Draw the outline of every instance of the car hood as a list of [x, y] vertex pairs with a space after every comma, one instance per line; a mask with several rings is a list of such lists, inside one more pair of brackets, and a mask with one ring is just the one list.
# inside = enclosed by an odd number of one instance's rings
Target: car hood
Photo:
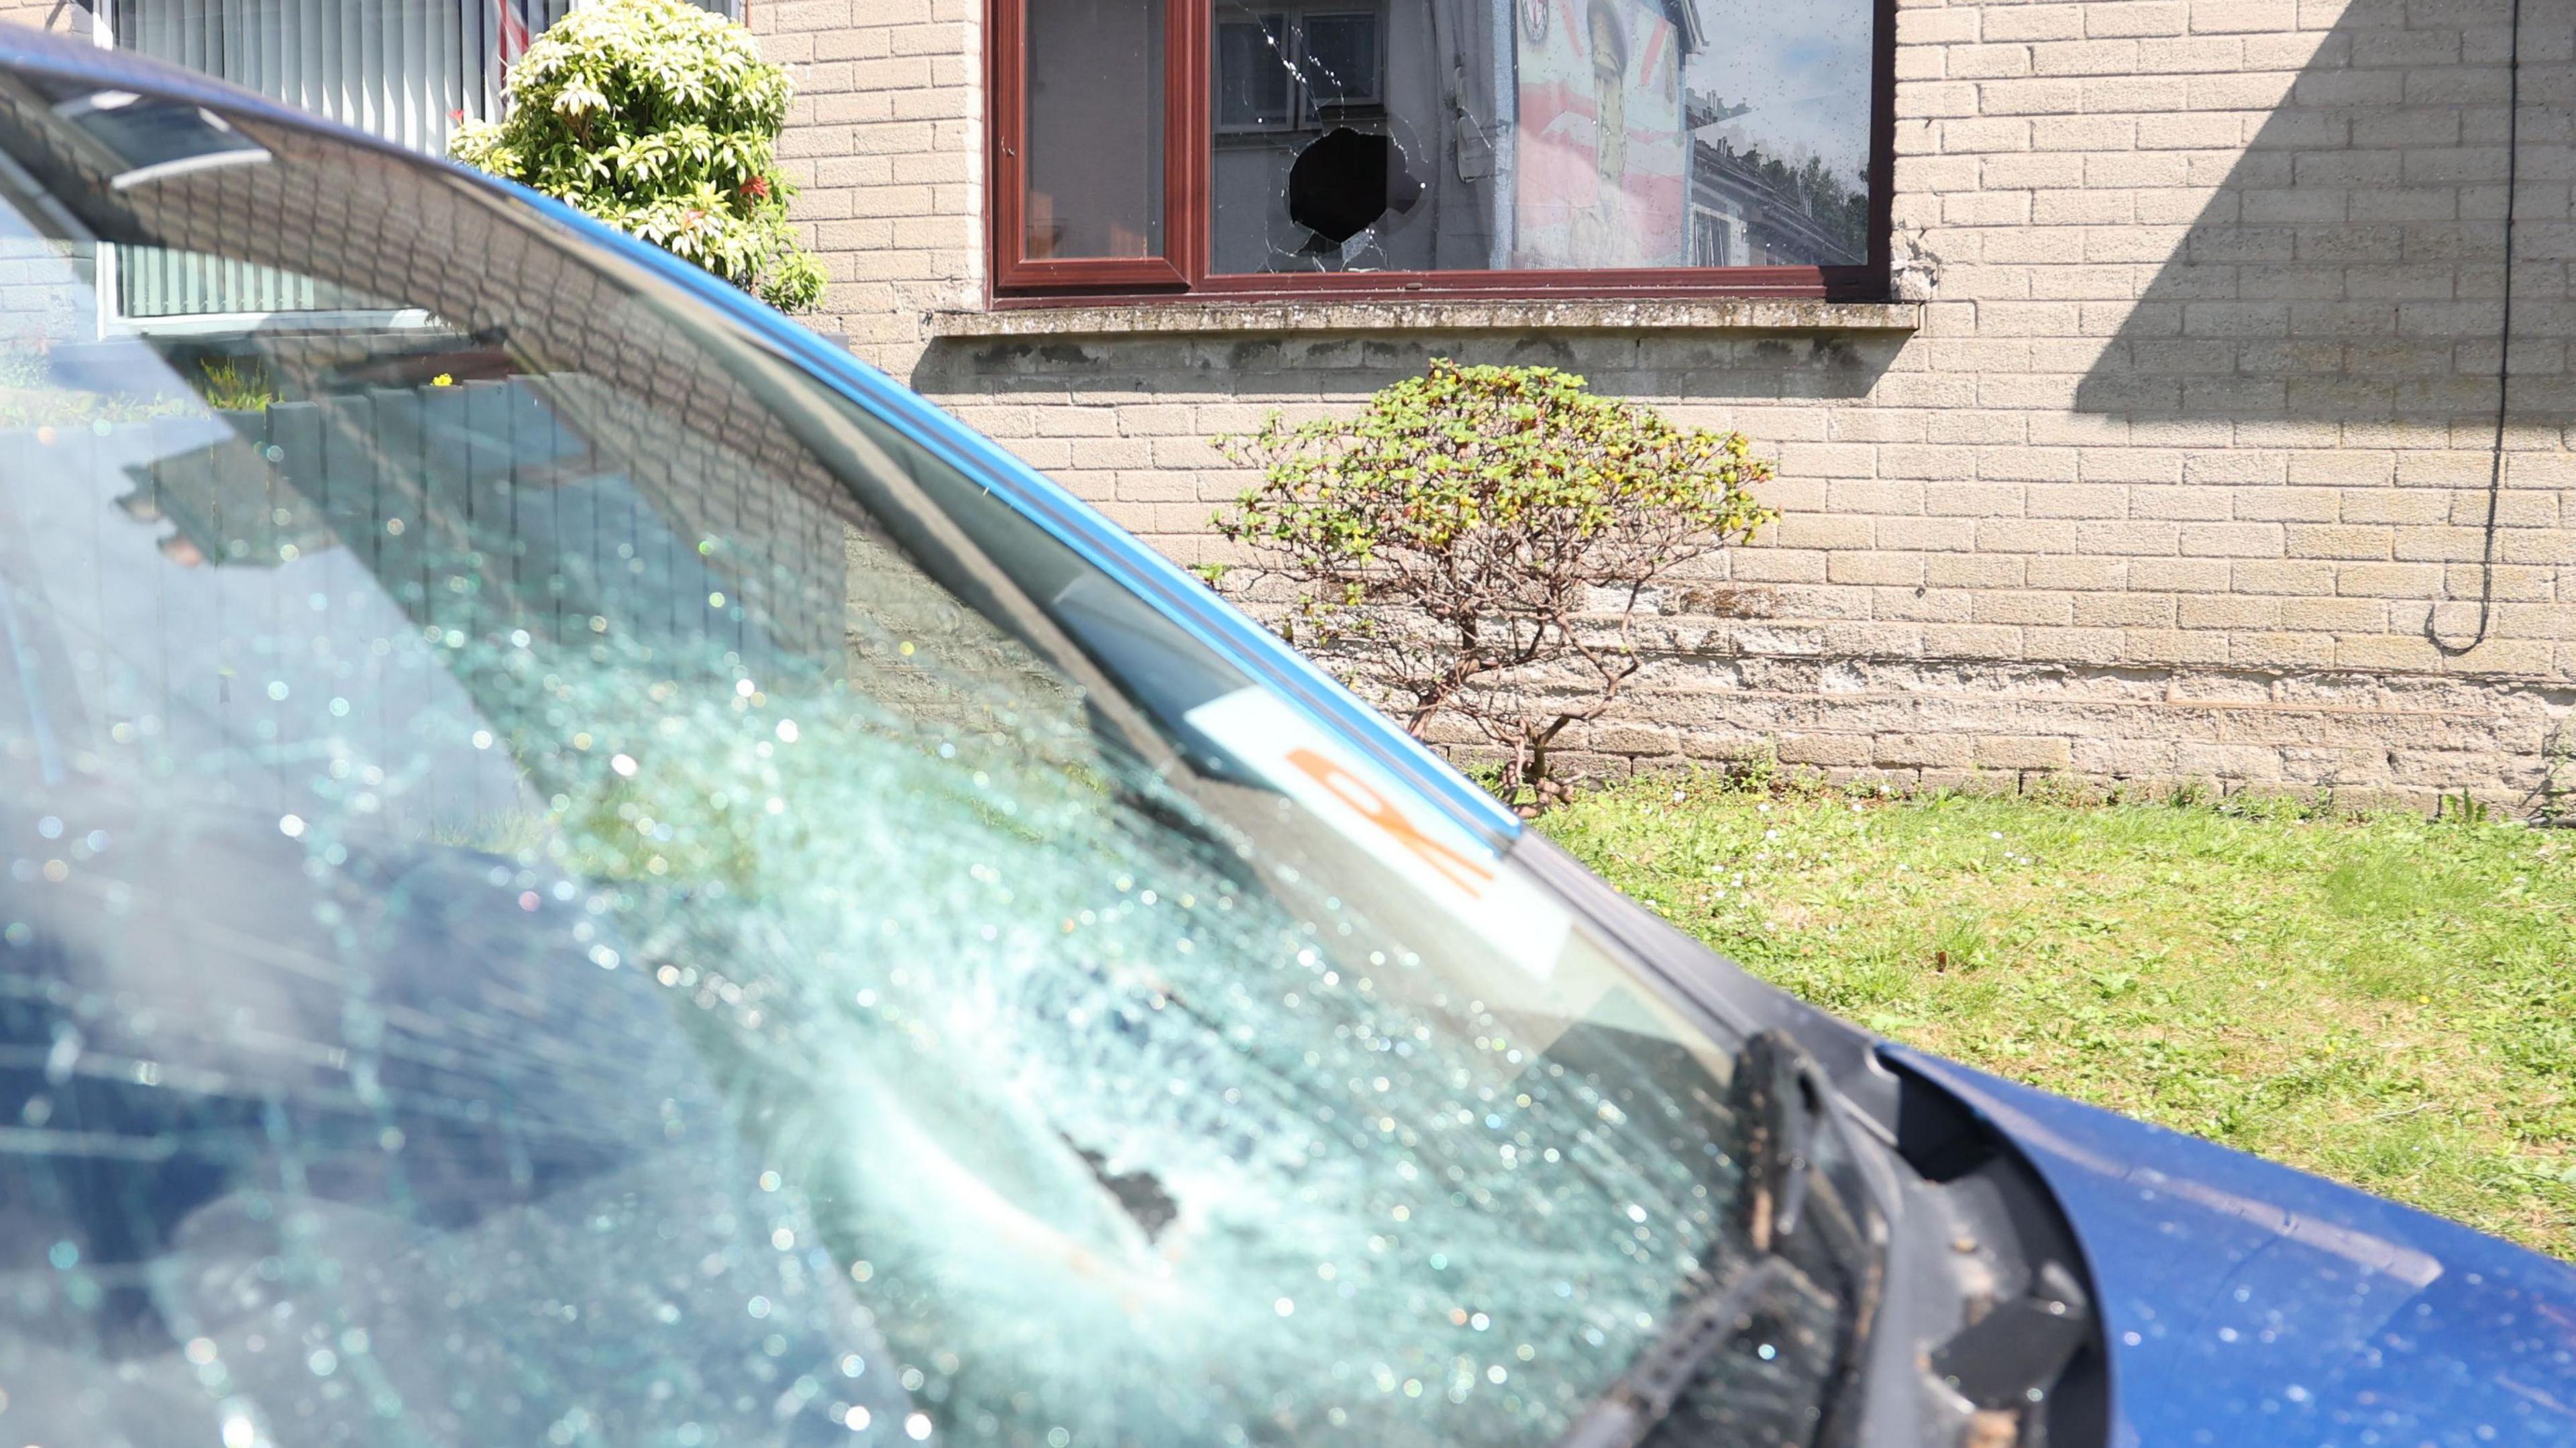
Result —
[[2058, 1197], [2085, 1254], [2105, 1330], [2113, 1381], [2113, 1444], [2413, 1445], [2576, 1442], [2576, 1268], [2416, 1211], [2200, 1140], [2046, 1094], [1893, 1045], [1881, 1049], [1887, 1063], [1945, 1088], [2015, 1145]]

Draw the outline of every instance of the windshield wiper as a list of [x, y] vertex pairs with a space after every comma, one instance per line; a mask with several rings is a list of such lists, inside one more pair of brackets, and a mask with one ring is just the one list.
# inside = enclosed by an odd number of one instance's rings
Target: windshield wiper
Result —
[[[1837, 1299], [1853, 1324], [1850, 1343], [1837, 1353], [1820, 1386], [1825, 1399], [1858, 1359], [1857, 1344], [1875, 1305], [1883, 1233], [1863, 1224], [1876, 1219], [1864, 1203], [1847, 1201], [1828, 1176], [1814, 1217], [1809, 1210], [1820, 1175], [1819, 1142], [1834, 1127], [1830, 1092], [1812, 1058], [1784, 1033], [1769, 1030], [1749, 1038], [1735, 1059], [1734, 1092], [1747, 1127], [1737, 1154], [1744, 1173], [1743, 1230], [1755, 1258], [1716, 1287], [1688, 1302], [1621, 1377], [1582, 1412], [1554, 1448], [1633, 1448], [1653, 1433], [1764, 1306], [1785, 1293]], [[1840, 1293], [1827, 1294], [1786, 1254], [1792, 1244], [1810, 1245], [1841, 1274]]]
[[1770, 1256], [1736, 1274], [1726, 1286], [1689, 1304], [1663, 1336], [1649, 1346], [1623, 1377], [1596, 1400], [1558, 1441], [1554, 1448], [1636, 1448], [1673, 1410], [1711, 1362], [1749, 1322], [1753, 1312], [1770, 1293], [1804, 1279], [1797, 1269], [1782, 1257]]

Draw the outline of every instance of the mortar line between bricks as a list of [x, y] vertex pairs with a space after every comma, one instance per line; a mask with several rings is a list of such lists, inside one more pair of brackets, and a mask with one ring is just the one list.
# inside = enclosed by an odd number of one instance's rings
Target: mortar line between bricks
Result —
[[[1788, 691], [1761, 689], [1703, 691], [1686, 696], [1699, 703], [1735, 699], [1819, 703], [1875, 703], [1932, 699], [1990, 698], [1996, 703], [2024, 709], [2111, 707], [2182, 714], [2195, 710], [2225, 710], [2279, 714], [2335, 715], [2379, 719], [2420, 719], [2480, 721], [2494, 717], [2490, 714], [2461, 710], [2377, 709], [2358, 706], [2281, 704], [2243, 701], [2082, 698], [2060, 695], [1987, 695], [1968, 690], [1840, 691]], [[1950, 729], [1938, 730], [1910, 729], [1881, 732], [1970, 734], [1992, 730]]]
[[[1716, 653], [1703, 651], [1639, 649], [1638, 654], [1649, 661], [1743, 661], [1784, 664], [1845, 665], [1895, 665], [1924, 668], [1979, 667], [2013, 668], [2040, 673], [2079, 669], [2096, 676], [2123, 668], [2151, 672], [2157, 665], [2067, 665], [2044, 660], [1968, 654], [1908, 655], [1846, 652], [1824, 653]], [[2548, 675], [2341, 670], [2332, 672], [2278, 673], [2248, 668], [2234, 672], [2277, 680], [2346, 676], [2376, 684], [2440, 683], [2470, 686], [2497, 692], [2576, 692], [2576, 681]], [[2178, 668], [2174, 677], [2208, 676], [2223, 670], [2201, 666], [2187, 674]]]

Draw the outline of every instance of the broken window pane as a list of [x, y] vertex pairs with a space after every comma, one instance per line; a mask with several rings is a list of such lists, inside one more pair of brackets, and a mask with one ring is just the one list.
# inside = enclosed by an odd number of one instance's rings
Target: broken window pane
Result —
[[1307, 99], [1317, 120], [1343, 117], [1355, 107], [1374, 106], [1381, 100], [1382, 70], [1378, 53], [1381, 19], [1374, 10], [1345, 14], [1307, 14], [1299, 27], [1305, 50], [1301, 68]]
[[1023, 254], [1030, 259], [1157, 257], [1163, 251], [1163, 13], [1161, 0], [1027, 0], [1025, 43], [1027, 53]]
[[1291, 67], [1285, 57], [1286, 17], [1270, 12], [1242, 19], [1220, 20], [1215, 31], [1218, 49], [1216, 126], [1220, 132], [1276, 128], [1290, 123], [1293, 91], [1290, 81]]
[[1870, 0], [1391, 0], [1260, 9], [1218, 0], [1214, 58], [1213, 259], [1216, 272], [1502, 270], [1861, 264], [1868, 255], [1871, 18]]

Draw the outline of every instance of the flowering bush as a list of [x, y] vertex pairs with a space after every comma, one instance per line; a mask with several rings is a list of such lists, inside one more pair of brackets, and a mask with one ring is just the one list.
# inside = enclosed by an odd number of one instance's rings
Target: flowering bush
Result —
[[811, 307], [824, 290], [823, 268], [797, 241], [786, 217], [794, 188], [776, 171], [776, 145], [793, 89], [784, 69], [761, 61], [744, 26], [679, 0], [605, 0], [573, 11], [534, 42], [509, 74], [507, 116], [499, 123], [469, 123], [449, 143], [454, 159], [536, 189], [697, 264], [784, 310]]
[[1551, 369], [1461, 365], [1436, 359], [1426, 374], [1380, 390], [1357, 418], [1287, 426], [1274, 416], [1258, 433], [1214, 439], [1235, 462], [1262, 467], [1262, 481], [1215, 521], [1218, 531], [1266, 558], [1258, 573], [1285, 578], [1296, 590], [1285, 632], [1346, 665], [1353, 685], [1392, 711], [1420, 738], [1444, 715], [1464, 720], [1502, 753], [1500, 786], [1507, 799], [1534, 811], [1564, 795], [1549, 755], [1569, 727], [1604, 717], [1641, 664], [1631, 625], [1650, 585], [1777, 517], [1746, 490], [1772, 475], [1741, 434], [1677, 427], [1650, 409], [1589, 393], [1583, 378]]

